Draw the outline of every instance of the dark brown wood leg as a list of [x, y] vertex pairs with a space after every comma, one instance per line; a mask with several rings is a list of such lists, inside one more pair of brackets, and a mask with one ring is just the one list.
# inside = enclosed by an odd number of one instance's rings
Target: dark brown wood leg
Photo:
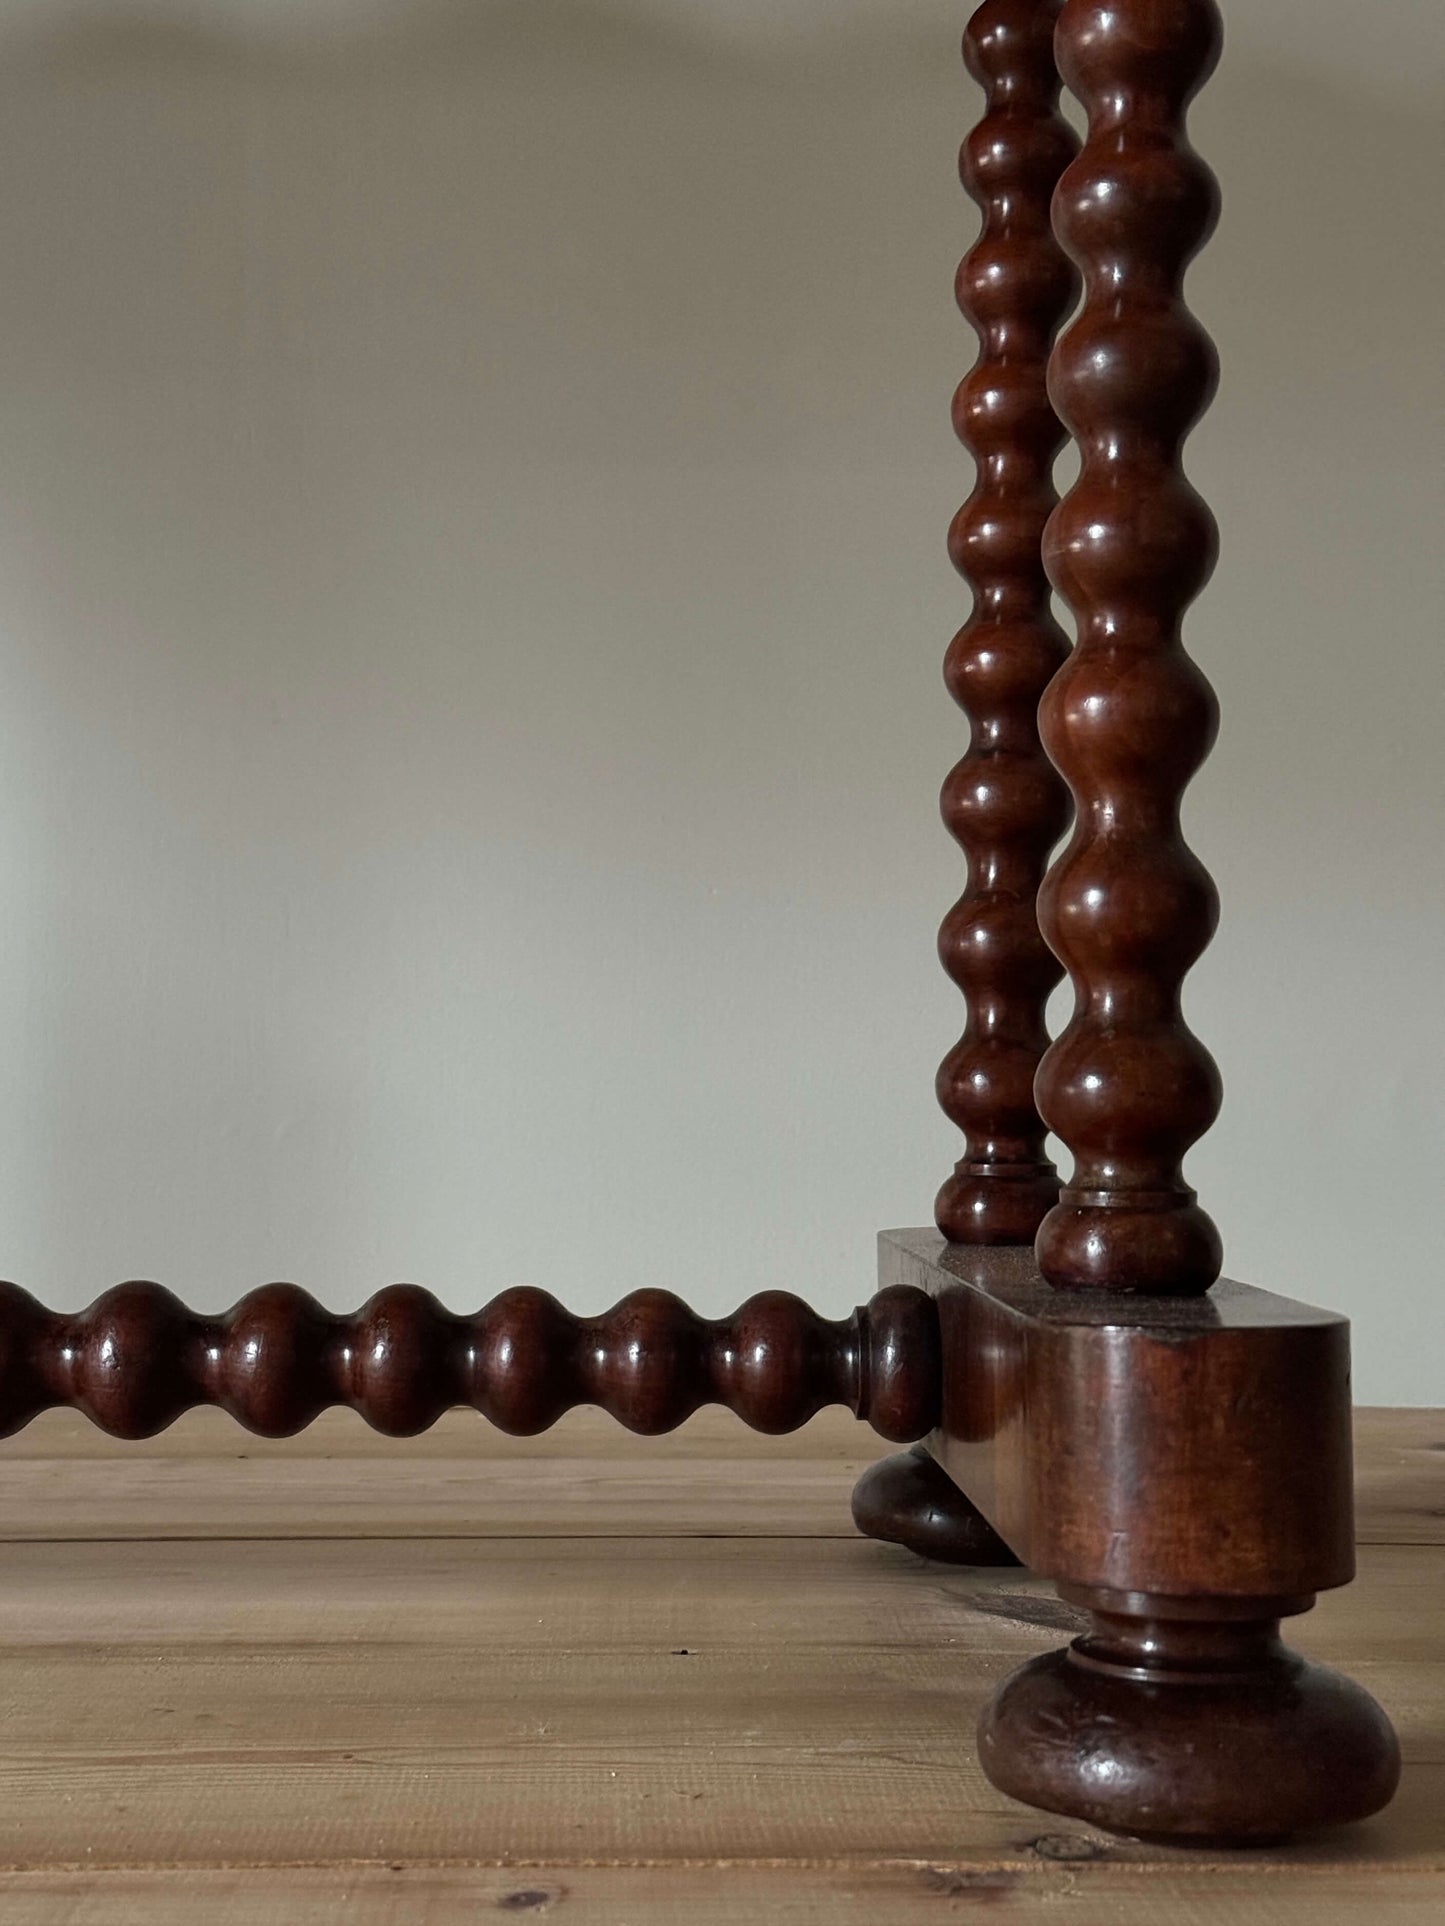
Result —
[[929, 1289], [938, 1305], [943, 1382], [942, 1421], [929, 1446], [946, 1472], [1029, 1570], [1054, 1580], [1064, 1601], [1091, 1614], [1093, 1626], [1067, 1650], [1034, 1659], [1003, 1682], [983, 1716], [979, 1737], [983, 1769], [1003, 1792], [1051, 1810], [1122, 1831], [1228, 1842], [1256, 1840], [1367, 1816], [1389, 1800], [1399, 1775], [1399, 1751], [1385, 1714], [1360, 1687], [1294, 1655], [1279, 1641], [1279, 1619], [1309, 1609], [1317, 1592], [1349, 1582], [1354, 1569], [1348, 1325], [1341, 1317], [1224, 1279], [1205, 1298], [1130, 1298], [1052, 1289], [1027, 1249], [968, 1249], [927, 1231], [885, 1233], [880, 1245], [883, 1282]]
[[[1074, 797], [1075, 832], [1040, 888], [1039, 925], [1076, 991], [1072, 1021], [1042, 1058], [1034, 1086], [1039, 1113], [1074, 1156], [1074, 1172], [1039, 1227], [1034, 1251], [986, 1247], [951, 1206], [937, 1215], [948, 1244], [914, 1233], [884, 1239], [884, 1277], [931, 1288], [940, 1303], [944, 1420], [931, 1449], [1010, 1547], [1092, 1617], [1092, 1631], [1006, 1680], [981, 1720], [981, 1763], [997, 1787], [1039, 1806], [1128, 1832], [1242, 1842], [1364, 1817], [1389, 1800], [1399, 1773], [1399, 1751], [1385, 1715], [1361, 1689], [1287, 1651], [1278, 1622], [1353, 1575], [1347, 1328], [1341, 1319], [1220, 1279], [1222, 1240], [1185, 1180], [1182, 1159], [1219, 1111], [1219, 1072], [1180, 1014], [1180, 987], [1216, 926], [1216, 892], [1180, 835], [1179, 803], [1216, 732], [1215, 697], [1181, 642], [1183, 613], [1208, 580], [1218, 548], [1214, 519], [1183, 473], [1182, 447], [1218, 380], [1214, 347], [1183, 301], [1184, 271], [1216, 222], [1217, 183], [1186, 137], [1186, 108], [1217, 62], [1222, 33], [1216, 0], [1064, 0], [1054, 41], [1059, 72], [1088, 112], [1088, 137], [1053, 194], [1053, 226], [1083, 279], [1083, 306], [1050, 355], [1048, 396], [1079, 445], [1080, 476], [1043, 531], [1042, 556], [1077, 625], [1077, 645], [1048, 684], [1039, 712], [1043, 743]], [[1004, 475], [1031, 476], [1037, 422], [1014, 405], [973, 440], [1003, 457], [980, 528], [1022, 538]], [[960, 768], [958, 821], [986, 866], [1009, 772], [972, 756]], [[960, 980], [997, 1019], [1015, 1006], [991, 991], [986, 900], [973, 891], [956, 910]], [[968, 1038], [949, 1061], [965, 1128], [996, 1084], [981, 1040]], [[986, 250], [979, 318], [1004, 296], [1010, 255]], [[1007, 119], [992, 147], [1001, 173], [1012, 156]], [[1029, 24], [1016, 9], [999, 11], [1019, 36]], [[978, 614], [956, 647], [963, 663]], [[1042, 98], [1033, 70], [1023, 97]]]
[[929, 1560], [972, 1566], [1018, 1566], [1019, 1560], [932, 1456], [923, 1444], [874, 1464], [859, 1480], [851, 1497], [854, 1523], [865, 1536], [899, 1545]]
[[1074, 1156], [1074, 1170], [1036, 1238], [1039, 1267], [1055, 1287], [1144, 1294], [1204, 1294], [1221, 1274], [1221, 1237], [1185, 1180], [1181, 1160], [1220, 1110], [1220, 1073], [1180, 1013], [1181, 982], [1214, 934], [1219, 905], [1211, 878], [1181, 838], [1179, 800], [1215, 739], [1218, 707], [1207, 679], [1182, 646], [1182, 616], [1209, 579], [1218, 550], [1216, 522], [1184, 473], [1181, 448], [1218, 384], [1214, 345], [1183, 302], [1183, 274], [1218, 218], [1218, 185], [1186, 137], [1186, 107], [1217, 64], [1222, 35], [1216, 0], [1066, 0], [1055, 35], [1060, 73], [1089, 114], [1088, 137], [1054, 195], [1055, 229], [1084, 277], [1084, 303], [1052, 354], [1048, 388], [1080, 451], [1080, 476], [1048, 523], [1042, 548], [1052, 581], [1076, 619], [1077, 645], [1046, 691], [1039, 713], [1044, 742], [1075, 798], [1076, 831], [1044, 881], [1039, 901], [1041, 929], [1069, 972], [1076, 996], [1072, 1020], [1041, 1061], [1035, 1088], [1041, 1114]]
[[1052, 40], [1060, 0], [985, 0], [971, 19], [963, 45], [969, 70], [985, 89], [985, 114], [961, 148], [963, 184], [984, 213], [982, 231], [957, 273], [958, 304], [979, 335], [980, 356], [954, 397], [953, 424], [976, 461], [976, 485], [950, 528], [950, 556], [973, 590], [972, 614], [947, 651], [945, 681], [970, 721], [969, 749], [942, 786], [942, 817], [968, 858], [967, 887], [939, 929], [939, 959], [966, 997], [967, 1028], [936, 1074], [939, 1103], [965, 1135], [964, 1154], [936, 1197], [936, 1223], [953, 1240], [974, 1244], [1028, 1243], [1059, 1194], [1033, 1092], [1034, 1074], [1046, 1046], [1045, 1003], [1063, 971], [1040, 934], [1035, 900], [1050, 853], [1068, 823], [1068, 795], [1040, 742], [1037, 708], [1043, 692], [1068, 650], [1052, 609], [1040, 538], [1057, 497], [1051, 471], [1065, 434], [1047, 394], [1047, 366], [1053, 337], [1077, 290], [1077, 277], [1051, 229], [1050, 196], [1078, 143], [1061, 114]]
[[1279, 1638], [1279, 1617], [1308, 1609], [1313, 1600], [1149, 1596], [1060, 1586], [1063, 1598], [1090, 1611], [1094, 1628], [1065, 1649], [1036, 1659], [1008, 1677], [984, 1710], [979, 1729], [980, 1760], [997, 1788], [1028, 1803], [1120, 1832], [1178, 1839], [1202, 1837], [1217, 1843], [1259, 1843], [1312, 1827], [1362, 1820], [1387, 1804], [1399, 1783], [1400, 1757], [1396, 1736], [1376, 1701], [1351, 1681], [1290, 1651]]

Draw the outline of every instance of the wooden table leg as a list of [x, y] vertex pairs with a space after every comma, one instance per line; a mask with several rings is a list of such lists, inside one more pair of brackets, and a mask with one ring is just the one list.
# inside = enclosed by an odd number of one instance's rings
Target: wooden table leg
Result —
[[980, 1760], [993, 1783], [1018, 1799], [1124, 1832], [1230, 1841], [1258, 1840], [1369, 1815], [1390, 1799], [1399, 1775], [1399, 1749], [1385, 1715], [1364, 1690], [1280, 1644], [1279, 1619], [1308, 1610], [1317, 1592], [1350, 1582], [1354, 1569], [1348, 1325], [1342, 1317], [1225, 1280], [1206, 1296], [1129, 1298], [1051, 1288], [1029, 1250], [951, 1246], [931, 1230], [882, 1237], [880, 1277], [931, 1291], [938, 1301], [943, 1380], [943, 1422], [929, 1443], [938, 1461], [1021, 1560], [1092, 1617], [1092, 1628], [1067, 1649], [1032, 1660], [999, 1687], [980, 1722]]
[[1047, 365], [1055, 334], [1077, 291], [1078, 279], [1051, 228], [1050, 197], [1078, 142], [1061, 114], [1052, 35], [1061, 0], [984, 0], [964, 35], [965, 63], [985, 91], [984, 114], [960, 150], [961, 179], [984, 215], [981, 233], [958, 270], [958, 304], [980, 339], [978, 360], [954, 397], [954, 427], [976, 462], [976, 485], [950, 528], [950, 555], [973, 591], [972, 613], [946, 653], [945, 680], [971, 725], [968, 749], [942, 787], [942, 817], [968, 857], [967, 885], [939, 930], [939, 958], [966, 998], [966, 1031], [938, 1068], [937, 1091], [942, 1109], [965, 1134], [964, 1154], [937, 1196], [935, 1221], [953, 1241], [991, 1245], [1029, 1243], [1059, 1192], [1034, 1096], [1034, 1074], [1048, 1042], [1044, 1007], [1063, 970], [1039, 933], [1036, 899], [1050, 853], [1068, 823], [1068, 791], [1039, 741], [1038, 703], [1069, 648], [1052, 610], [1040, 541], [1056, 496], [1052, 466], [1066, 435], [1047, 394]]
[[1181, 644], [1182, 615], [1210, 578], [1219, 543], [1213, 515], [1183, 473], [1181, 445], [1214, 394], [1219, 370], [1212, 342], [1182, 301], [1183, 273], [1216, 224], [1218, 185], [1186, 138], [1185, 108], [1217, 64], [1222, 34], [1215, 0], [1066, 0], [1055, 37], [1061, 75], [1089, 112], [1088, 140], [1055, 191], [1054, 225], [1084, 277], [1084, 303], [1052, 354], [1049, 389], [1080, 450], [1080, 475], [1046, 528], [1043, 550], [1054, 584], [1076, 618], [1077, 646], [1047, 689], [1040, 712], [1045, 743], [1075, 796], [1075, 834], [1047, 875], [1038, 903], [1043, 931], [1069, 971], [1076, 997], [1072, 1020], [1042, 1060], [1035, 1087], [1042, 1115], [1075, 1156], [1074, 1174], [1037, 1234], [1041, 1271], [1057, 1287], [1162, 1294], [1206, 1292], [1221, 1272], [1222, 1240], [1182, 1175], [1182, 1157], [1218, 1114], [1220, 1074], [1180, 1013], [1181, 980], [1213, 936], [1219, 907], [1212, 880], [1180, 836], [1179, 801], [1217, 733], [1217, 704], [1207, 680]]
[[937, 1268], [946, 1393], [939, 1454], [1012, 1546], [1093, 1619], [1090, 1633], [1019, 1671], [996, 1694], [980, 1724], [980, 1759], [995, 1785], [1033, 1803], [1125, 1831], [1224, 1840], [1261, 1838], [1369, 1815], [1393, 1795], [1399, 1751], [1385, 1716], [1362, 1689], [1283, 1647], [1278, 1622], [1353, 1575], [1348, 1336], [1345, 1320], [1219, 1279], [1221, 1238], [1183, 1178], [1182, 1157], [1219, 1109], [1219, 1072], [1180, 1014], [1181, 979], [1214, 933], [1214, 886], [1179, 834], [1179, 798], [1214, 740], [1215, 698], [1180, 642], [1182, 613], [1210, 576], [1218, 543], [1214, 520], [1182, 472], [1181, 445], [1215, 390], [1214, 347], [1182, 301], [1183, 273], [1217, 219], [1217, 184], [1186, 138], [1186, 107], [1218, 61], [1222, 30], [1215, 0], [1065, 0], [1055, 38], [1061, 75], [1088, 111], [1088, 138], [1055, 192], [1054, 223], [1084, 278], [1084, 305], [1053, 353], [1049, 388], [1081, 451], [1080, 478], [1049, 522], [1043, 548], [1053, 581], [1075, 614], [1079, 641], [1042, 702], [1044, 738], [1076, 801], [1076, 830], [1040, 895], [1041, 924], [1075, 984], [1075, 1016], [1038, 1071], [1039, 1108], [1076, 1158], [1074, 1173], [1027, 1254], [945, 1252]]
[[[938, 933], [940, 959], [966, 997], [966, 1032], [940, 1065], [936, 1086], [941, 1107], [965, 1135], [964, 1153], [937, 1195], [935, 1220], [950, 1239], [975, 1245], [1029, 1244], [1060, 1189], [1033, 1094], [1035, 1071], [1048, 1042], [1044, 1007], [1063, 970], [1040, 935], [1035, 901], [1048, 858], [1068, 822], [1068, 792], [1039, 742], [1038, 702], [1069, 647], [1052, 611], [1040, 540], [1057, 497], [1051, 471], [1065, 434], [1047, 394], [1047, 365], [1055, 334], [1077, 291], [1077, 277], [1051, 229], [1050, 198], [1078, 143], [1061, 113], [1052, 34], [1062, 0], [984, 0], [963, 39], [966, 65], [984, 90], [984, 114], [960, 150], [961, 179], [984, 216], [979, 238], [960, 264], [958, 303], [979, 337], [979, 358], [954, 397], [955, 429], [976, 460], [976, 484], [950, 530], [950, 553], [973, 592], [973, 609], [946, 654], [946, 683], [971, 724], [969, 747], [944, 784], [941, 813], [968, 858], [967, 886]], [[861, 1531], [936, 1559], [987, 1566], [1018, 1561], [922, 1447], [873, 1466], [855, 1490], [852, 1513]]]

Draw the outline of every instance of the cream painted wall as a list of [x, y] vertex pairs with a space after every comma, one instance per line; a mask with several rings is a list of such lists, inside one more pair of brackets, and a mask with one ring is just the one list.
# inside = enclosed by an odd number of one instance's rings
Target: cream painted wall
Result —
[[[947, 290], [973, 223], [951, 169], [976, 101], [955, 60], [962, 9], [931, 0], [631, 0], [631, 4], [14, 0], [0, 9], [0, 1005], [8, 1093], [0, 1128], [0, 1270], [69, 1305], [125, 1275], [156, 1275], [208, 1307], [282, 1274], [342, 1306], [403, 1275], [464, 1306], [524, 1279], [594, 1310], [640, 1282], [674, 1285], [711, 1312], [775, 1283], [839, 1310], [869, 1293], [873, 1231], [922, 1220], [955, 1148], [930, 1086], [961, 1013], [933, 958], [933, 927], [962, 880], [934, 800], [964, 734], [939, 685], [940, 655], [966, 604], [941, 543], [968, 480], [946, 405], [972, 350]], [[1190, 981], [1189, 1012], [1225, 1070], [1226, 1112], [1190, 1167], [1224, 1229], [1231, 1272], [1350, 1312], [1362, 1399], [1445, 1402], [1439, 1202], [1445, 1153], [1441, 793], [1441, 17], [1421, 0], [1380, 0], [1366, 37], [1344, 0], [1250, 0], [1195, 127], [1226, 188], [1226, 222], [1191, 286], [1224, 354], [1225, 387], [1190, 456], [1224, 529], [1223, 563], [1188, 632], [1224, 704], [1221, 745], [1191, 795], [1188, 830], [1224, 892], [1222, 935]]]

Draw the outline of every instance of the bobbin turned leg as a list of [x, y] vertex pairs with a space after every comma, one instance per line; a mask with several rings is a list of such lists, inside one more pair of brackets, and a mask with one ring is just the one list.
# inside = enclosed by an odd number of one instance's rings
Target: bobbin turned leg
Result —
[[[987, 1245], [1028, 1244], [1059, 1193], [1033, 1094], [1034, 1073], [1047, 1043], [1045, 1003], [1063, 971], [1040, 935], [1035, 903], [1049, 853], [1068, 822], [1068, 791], [1042, 749], [1036, 720], [1040, 697], [1068, 649], [1054, 616], [1039, 545], [1056, 496], [1051, 469], [1065, 434], [1046, 393], [1047, 360], [1055, 333], [1074, 296], [1078, 281], [1049, 224], [1051, 193], [1078, 143], [1059, 111], [1052, 29], [1062, 0], [985, 0], [969, 22], [964, 61], [985, 92], [984, 114], [960, 152], [961, 179], [984, 216], [980, 236], [959, 267], [958, 305], [980, 338], [977, 363], [956, 392], [955, 430], [977, 461], [977, 484], [950, 529], [950, 554], [974, 593], [971, 615], [948, 649], [945, 681], [971, 723], [968, 751], [946, 780], [941, 801], [943, 819], [969, 859], [967, 887], [939, 930], [939, 958], [966, 998], [967, 1029], [938, 1069], [937, 1092], [942, 1109], [965, 1134], [964, 1153], [937, 1195], [936, 1221], [950, 1240]], [[988, 1565], [1018, 1563], [923, 1446], [872, 1467], [855, 1490], [852, 1512], [860, 1530], [939, 1560]]]
[[1218, 362], [1210, 339], [1182, 301], [1183, 273], [1217, 221], [1218, 186], [1185, 137], [1185, 108], [1218, 62], [1222, 30], [1215, 0], [1066, 0], [1055, 35], [1060, 74], [1088, 111], [1088, 138], [1054, 193], [1054, 227], [1084, 276], [1084, 304], [1051, 356], [1049, 393], [1080, 448], [1080, 477], [1050, 519], [1042, 547], [1052, 580], [1077, 621], [1078, 643], [1047, 689], [1040, 711], [1044, 742], [1075, 797], [1075, 833], [1045, 879], [1038, 904], [1042, 929], [1073, 980], [1073, 1019], [1042, 1060], [1035, 1085], [1040, 1112], [1075, 1157], [1074, 1172], [1036, 1238], [1039, 1267], [1056, 1287], [1189, 1296], [1207, 1291], [1221, 1273], [1221, 1237], [1182, 1176], [1182, 1156], [1219, 1112], [1219, 1071], [1180, 1013], [1181, 980], [1213, 936], [1219, 907], [1211, 879], [1180, 836], [1179, 799], [1213, 743], [1218, 711], [1208, 682], [1181, 645], [1182, 614], [1207, 582], [1218, 551], [1215, 520], [1182, 471], [1181, 445], [1216, 390]]
[[1037, 712], [1044, 690], [1067, 654], [1067, 641], [1053, 616], [1040, 539], [1057, 498], [1051, 471], [1066, 434], [1046, 392], [1050, 344], [1077, 290], [1077, 277], [1051, 229], [1050, 199], [1078, 141], [1058, 111], [1060, 89], [1052, 38], [1061, 0], [984, 0], [963, 39], [966, 65], [984, 90], [984, 113], [959, 153], [961, 178], [983, 215], [981, 231], [956, 276], [959, 307], [979, 338], [979, 357], [954, 398], [955, 430], [976, 461], [976, 484], [950, 529], [950, 556], [973, 592], [973, 610], [947, 651], [944, 679], [970, 724], [969, 747], [942, 787], [942, 818], [968, 858], [967, 886], [939, 929], [939, 960], [966, 997], [967, 1028], [936, 1074], [939, 1105], [964, 1134], [963, 1155], [936, 1197], [936, 1222], [952, 1241], [991, 1245], [1029, 1243], [1059, 1192], [1032, 1086], [1047, 1040], [1044, 1007], [1063, 970], [1039, 933], [1036, 900], [1049, 855], [1068, 823], [1068, 792], [1040, 741]]
[[[1214, 887], [1179, 835], [1178, 802], [1215, 733], [1214, 697], [1180, 643], [1182, 612], [1208, 579], [1217, 547], [1213, 518], [1182, 473], [1181, 446], [1216, 385], [1214, 349], [1182, 303], [1183, 272], [1216, 220], [1217, 187], [1185, 137], [1185, 109], [1219, 57], [1216, 0], [1065, 0], [1055, 38], [1061, 74], [1088, 111], [1088, 139], [1055, 191], [1055, 226], [1084, 276], [1084, 306], [1051, 357], [1050, 393], [1081, 448], [1080, 479], [1048, 523], [1044, 556], [1078, 623], [1078, 644], [1043, 698], [1044, 739], [1075, 795], [1077, 828], [1040, 894], [1042, 927], [1074, 980], [1075, 1016], [1039, 1067], [1039, 1108], [1076, 1157], [1073, 1177], [1038, 1232], [1036, 1264], [975, 1269], [939, 1288], [945, 1395], [942, 1455], [1013, 1546], [1093, 1620], [1071, 1648], [1028, 1664], [998, 1690], [980, 1722], [981, 1762], [995, 1785], [1032, 1803], [1125, 1831], [1243, 1841], [1366, 1816], [1389, 1800], [1399, 1775], [1398, 1747], [1385, 1716], [1364, 1691], [1287, 1651], [1277, 1623], [1353, 1575], [1347, 1327], [1341, 1319], [1218, 1279], [1221, 1239], [1182, 1178], [1181, 1157], [1219, 1109], [1219, 1073], [1179, 1013], [1181, 979], [1214, 931]], [[950, 1376], [984, 1368], [993, 1384], [951, 1415]]]

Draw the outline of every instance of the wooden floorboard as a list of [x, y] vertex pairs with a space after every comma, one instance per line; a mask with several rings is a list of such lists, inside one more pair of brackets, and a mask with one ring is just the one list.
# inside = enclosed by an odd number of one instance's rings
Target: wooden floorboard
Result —
[[636, 1438], [595, 1410], [572, 1411], [554, 1430], [534, 1439], [504, 1438], [471, 1412], [451, 1413], [419, 1439], [379, 1440], [352, 1411], [327, 1412], [297, 1440], [250, 1439], [218, 1411], [196, 1411], [144, 1446], [117, 1446], [72, 1411], [49, 1413], [2, 1447], [7, 1475], [0, 1485], [0, 1540], [44, 1538], [379, 1537], [853, 1536], [847, 1505], [852, 1481], [881, 1451], [877, 1435], [845, 1413], [827, 1412], [792, 1436], [768, 1439], [749, 1431], [729, 1412], [708, 1408], [666, 1440]]
[[117, 1922], [165, 1926], [476, 1926], [485, 1921], [552, 1921], [557, 1926], [925, 1926], [976, 1920], [995, 1926], [1359, 1926], [1439, 1926], [1445, 1915], [1445, 1875], [1390, 1881], [1371, 1874], [1273, 1876], [1268, 1870], [1170, 1871], [1045, 1858], [1031, 1863], [981, 1868], [950, 1865], [726, 1867], [671, 1863], [646, 1866], [541, 1866], [515, 1869], [414, 1867], [125, 1872], [96, 1876], [61, 1872], [13, 1876], [0, 1883], [6, 1926], [118, 1926]]
[[1365, 1409], [1357, 1411], [1355, 1429], [1357, 1537], [1361, 1542], [1445, 1544], [1445, 1411]]
[[205, 1412], [144, 1447], [117, 1446], [61, 1413], [5, 1445], [0, 1651], [0, 1915], [2, 1925], [417, 1926], [510, 1916], [613, 1923], [926, 1921], [957, 1916], [1148, 1926], [1226, 1919], [1244, 1926], [1445, 1923], [1445, 1415], [1360, 1413], [1361, 1576], [1292, 1628], [1298, 1645], [1366, 1682], [1396, 1719], [1407, 1761], [1400, 1798], [1374, 1822], [1248, 1857], [1143, 1846], [1036, 1813], [993, 1792], [976, 1768], [971, 1729], [983, 1699], [1006, 1670], [1069, 1636], [1073, 1616], [1040, 1580], [931, 1566], [847, 1531], [847, 1487], [879, 1445], [846, 1417], [826, 1416], [792, 1439], [760, 1441], [722, 1413], [704, 1413], [672, 1441], [635, 1441], [589, 1412], [536, 1441], [503, 1440], [462, 1414], [419, 1441], [383, 1442], [337, 1413], [288, 1446], [261, 1445]]
[[[138, 1445], [117, 1445], [72, 1410], [49, 1412], [0, 1446], [0, 1541], [30, 1538], [413, 1537], [853, 1536], [847, 1503], [852, 1481], [883, 1449], [874, 1432], [842, 1411], [829, 1410], [789, 1437], [767, 1438], [750, 1431], [729, 1412], [708, 1407], [664, 1441], [634, 1437], [593, 1409], [574, 1410], [542, 1437], [518, 1440], [494, 1432], [472, 1412], [454, 1412], [417, 1439], [380, 1439], [351, 1411], [329, 1411], [296, 1440], [252, 1439], [215, 1409], [192, 1411], [159, 1437]], [[1445, 1412], [1366, 1410], [1356, 1413], [1358, 1536], [1362, 1543], [1445, 1543]]]

